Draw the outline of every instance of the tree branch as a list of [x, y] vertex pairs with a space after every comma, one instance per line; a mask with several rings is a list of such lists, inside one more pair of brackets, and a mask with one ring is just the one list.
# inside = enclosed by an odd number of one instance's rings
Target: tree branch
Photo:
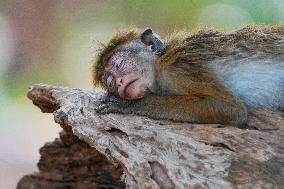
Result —
[[264, 109], [251, 111], [249, 117], [246, 130], [227, 125], [211, 124], [199, 124], [179, 123], [162, 120], [153, 120], [146, 117], [116, 114], [98, 115], [94, 110], [98, 105], [105, 94], [74, 89], [40, 84], [31, 87], [27, 96], [44, 112], [52, 112], [57, 123], [64, 126], [71, 126], [74, 134], [94, 148], [113, 163], [121, 166], [124, 172], [123, 179], [127, 188], [247, 188], [252, 187], [279, 188], [284, 187], [284, 129], [283, 112], [274, 112]]

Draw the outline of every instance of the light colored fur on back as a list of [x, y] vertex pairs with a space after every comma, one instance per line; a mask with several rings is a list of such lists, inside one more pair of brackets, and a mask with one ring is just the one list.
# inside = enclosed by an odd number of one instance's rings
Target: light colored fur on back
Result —
[[263, 60], [241, 60], [240, 62], [231, 64], [219, 63], [216, 62], [212, 64], [214, 70], [217, 74], [234, 93], [238, 95], [245, 105], [249, 108], [265, 107], [273, 109], [283, 109], [284, 105], [284, 62], [275, 62]]

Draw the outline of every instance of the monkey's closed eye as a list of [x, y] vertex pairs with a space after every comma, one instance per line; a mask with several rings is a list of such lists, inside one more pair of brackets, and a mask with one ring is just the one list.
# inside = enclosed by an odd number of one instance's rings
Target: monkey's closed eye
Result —
[[113, 88], [114, 84], [114, 77], [111, 75], [110, 74], [107, 78], [106, 83], [108, 88]]
[[124, 62], [123, 58], [120, 58], [114, 62], [116, 63], [114, 64], [117, 69], [120, 69], [122, 66]]

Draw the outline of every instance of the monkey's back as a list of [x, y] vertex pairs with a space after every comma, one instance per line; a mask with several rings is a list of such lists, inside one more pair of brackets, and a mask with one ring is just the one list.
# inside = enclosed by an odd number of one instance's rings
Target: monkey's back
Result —
[[215, 72], [225, 84], [229, 88], [237, 95], [238, 95], [245, 105], [250, 108], [261, 107], [266, 107], [272, 109], [284, 109], [284, 61], [280, 62], [272, 62], [268, 60], [260, 60], [246, 59], [233, 64], [227, 64], [227, 65], [215, 63], [214, 70]]
[[212, 69], [223, 83], [237, 95], [238, 95], [245, 105], [250, 108], [257, 107], [267, 107], [273, 109], [284, 109], [284, 25], [272, 27], [260, 26], [256, 26], [252, 25], [230, 34], [226, 34], [210, 30], [208, 31], [202, 31], [185, 39], [182, 48], [189, 63], [194, 64], [201, 61], [208, 65], [209, 69]]

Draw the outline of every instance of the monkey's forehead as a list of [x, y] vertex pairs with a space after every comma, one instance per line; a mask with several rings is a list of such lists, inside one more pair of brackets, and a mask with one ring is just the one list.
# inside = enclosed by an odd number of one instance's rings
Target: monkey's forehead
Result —
[[128, 51], [118, 51], [113, 54], [112, 54], [107, 63], [105, 67], [106, 72], [107, 70], [112, 68], [113, 67], [115, 63], [119, 63], [120, 61], [124, 61], [130, 63], [128, 62], [135, 61], [135, 57], [140, 51], [135, 52], [127, 50]]

